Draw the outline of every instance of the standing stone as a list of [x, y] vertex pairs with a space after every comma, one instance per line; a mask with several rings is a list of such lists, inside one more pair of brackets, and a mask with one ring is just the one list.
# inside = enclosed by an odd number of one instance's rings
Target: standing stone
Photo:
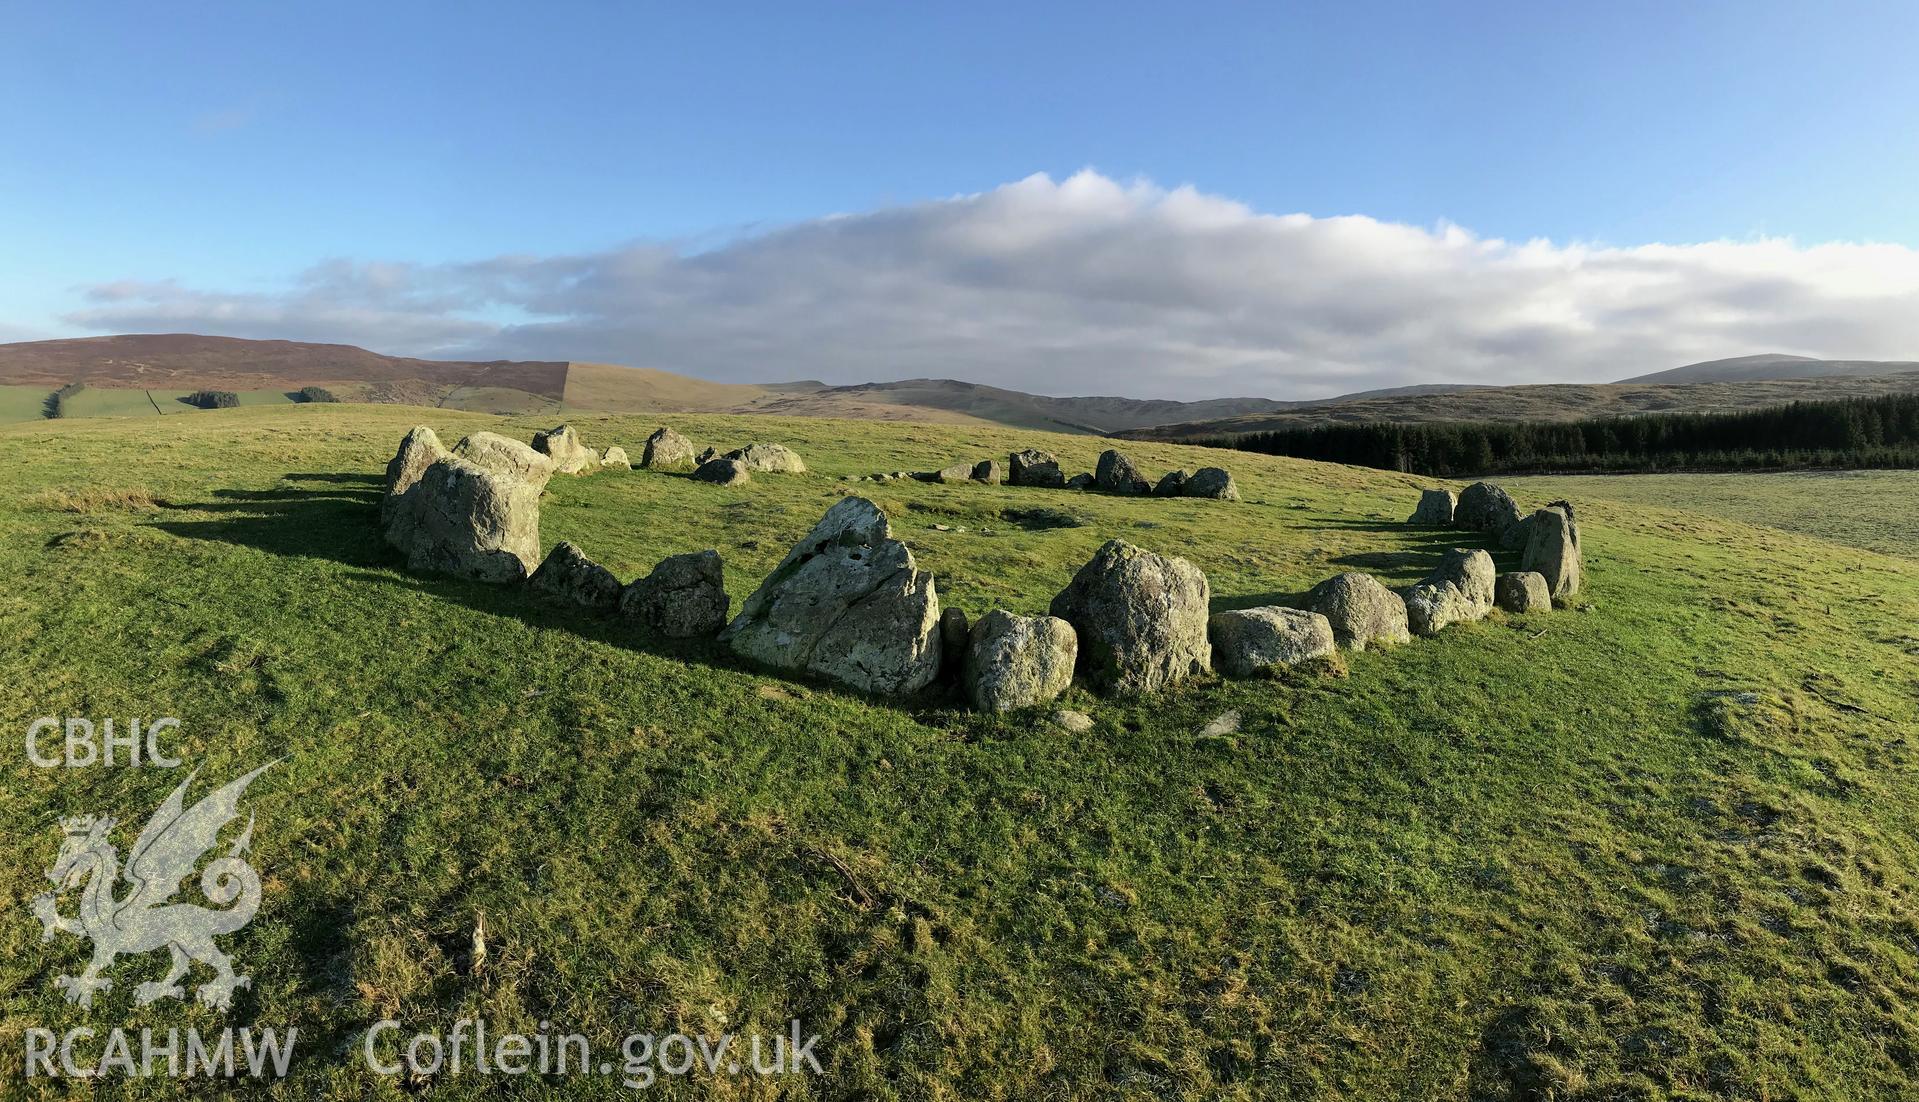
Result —
[[1441, 526], [1451, 526], [1454, 522], [1457, 497], [1452, 491], [1441, 489], [1431, 489], [1423, 491], [1414, 512], [1408, 520], [1409, 524]]
[[1008, 461], [1008, 483], [1015, 486], [1058, 488], [1065, 484], [1057, 459], [1049, 453], [1033, 449], [1024, 449], [1010, 454]]
[[575, 544], [561, 540], [545, 558], [529, 580], [530, 587], [545, 598], [608, 612], [617, 606], [621, 593], [620, 583], [610, 571], [590, 559]]
[[1182, 496], [1233, 501], [1240, 500], [1236, 485], [1230, 473], [1219, 467], [1203, 467], [1185, 481]]
[[1497, 606], [1506, 612], [1518, 614], [1551, 611], [1551, 592], [1545, 576], [1535, 571], [1514, 571], [1500, 574], [1496, 580], [1495, 592]]
[[386, 467], [385, 490], [381, 505], [381, 522], [388, 544], [405, 551], [412, 540], [418, 521], [418, 506], [423, 499], [412, 494], [427, 468], [447, 454], [434, 431], [428, 426], [416, 426], [404, 437], [396, 454]]
[[539, 497], [554, 471], [552, 461], [523, 444], [491, 433], [477, 433], [461, 441], [451, 454], [429, 466], [410, 495], [421, 495], [407, 549], [409, 569], [450, 574], [482, 581], [509, 582], [524, 579], [539, 563]]
[[1095, 486], [1103, 492], [1125, 495], [1138, 495], [1150, 492], [1151, 487], [1128, 457], [1116, 450], [1109, 449], [1101, 453], [1096, 465], [1095, 476]]
[[581, 443], [579, 436], [570, 424], [563, 424], [555, 428], [535, 433], [532, 442], [533, 450], [549, 457], [559, 473], [574, 474], [583, 472], [597, 465], [597, 456]]
[[1409, 630], [1413, 634], [1423, 636], [1434, 635], [1451, 624], [1469, 619], [1470, 605], [1458, 587], [1449, 581], [1429, 581], [1414, 584], [1406, 591], [1403, 601]]
[[1211, 650], [1207, 637], [1209, 586], [1201, 570], [1182, 558], [1162, 556], [1113, 539], [1102, 546], [1051, 604], [1051, 614], [1069, 622], [1078, 633], [1081, 659], [1093, 684], [1102, 691], [1117, 695], [1134, 695], [1152, 692], [1204, 671], [1210, 666]]
[[776, 667], [808, 671], [871, 693], [896, 696], [917, 692], [933, 680], [941, 667], [940, 607], [932, 575], [918, 570], [908, 547], [893, 537], [886, 516], [869, 500], [851, 496], [834, 505], [747, 601], [721, 637], [738, 655]]
[[944, 484], [955, 484], [973, 481], [973, 464], [959, 463], [947, 467], [933, 473], [931, 480]]
[[1577, 527], [1572, 518], [1562, 506], [1537, 510], [1530, 519], [1529, 537], [1522, 559], [1522, 570], [1539, 572], [1545, 578], [1551, 598], [1566, 599], [1578, 591], [1582, 580], [1582, 557]]
[[1092, 489], [1095, 484], [1095, 477], [1090, 473], [1080, 473], [1066, 480], [1063, 485], [1065, 489], [1076, 491], [1086, 491]]
[[649, 574], [631, 583], [618, 595], [619, 612], [651, 631], [673, 638], [692, 638], [713, 635], [725, 626], [731, 601], [725, 590], [722, 558], [717, 551], [710, 550], [672, 556], [661, 561]]
[[1372, 642], [1399, 643], [1410, 640], [1407, 611], [1404, 600], [1369, 574], [1349, 572], [1324, 581], [1310, 591], [1304, 601], [1304, 608], [1327, 616], [1339, 646], [1361, 652]]
[[704, 461], [693, 473], [692, 478], [699, 481], [728, 486], [741, 485], [751, 480], [744, 464], [735, 459], [725, 458], [715, 458]]
[[1503, 546], [1507, 546], [1513, 532], [1522, 522], [1522, 512], [1508, 492], [1494, 484], [1482, 481], [1474, 483], [1459, 495], [1454, 513], [1453, 522], [1455, 526], [1489, 533]]
[[758, 473], [805, 473], [806, 467], [798, 454], [784, 445], [771, 443], [753, 443], [725, 454], [724, 458], [735, 460], [741, 463], [747, 471]]
[[641, 464], [643, 468], [664, 471], [691, 471], [698, 465], [695, 459], [696, 452], [693, 443], [685, 437], [668, 427], [659, 427], [645, 442]]
[[996, 460], [981, 460], [974, 465], [971, 474], [973, 480], [984, 484], [995, 485], [1001, 484], [1004, 480], [1004, 471], [1002, 465]]
[[600, 458], [601, 467], [620, 469], [631, 469], [629, 457], [622, 447], [616, 445], [607, 448]]
[[1182, 496], [1186, 482], [1191, 476], [1190, 472], [1182, 469], [1170, 471], [1163, 476], [1153, 489], [1154, 496], [1165, 497], [1175, 497]]
[[964, 653], [963, 682], [969, 699], [980, 711], [999, 712], [1051, 702], [1070, 686], [1077, 657], [1077, 637], [1070, 623], [1053, 616], [1030, 617], [1016, 616], [995, 608], [973, 627]]
[[1336, 641], [1329, 619], [1318, 613], [1274, 606], [1220, 612], [1212, 616], [1208, 625], [1214, 663], [1222, 673], [1242, 678], [1281, 670], [1307, 660], [1333, 655]]

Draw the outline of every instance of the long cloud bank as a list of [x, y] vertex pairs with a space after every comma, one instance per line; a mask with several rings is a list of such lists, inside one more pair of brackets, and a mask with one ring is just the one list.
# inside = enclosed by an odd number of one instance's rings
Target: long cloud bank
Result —
[[1193, 189], [1122, 183], [1087, 170], [1060, 182], [1041, 174], [979, 194], [811, 220], [699, 250], [642, 242], [598, 253], [443, 264], [329, 261], [303, 272], [284, 293], [230, 293], [167, 282], [123, 281], [86, 288], [84, 307], [63, 320], [90, 331], [180, 331], [352, 343], [399, 355], [611, 361], [743, 382], [815, 378], [842, 383], [939, 375], [1051, 394], [1312, 397], [1359, 389], [1434, 381], [1497, 383], [1610, 380], [1704, 359], [1770, 350], [1846, 358], [1919, 358], [1919, 249], [1889, 244], [1798, 245], [1786, 238], [1612, 247], [1487, 239], [1455, 226], [1424, 228], [1356, 216], [1270, 215]]

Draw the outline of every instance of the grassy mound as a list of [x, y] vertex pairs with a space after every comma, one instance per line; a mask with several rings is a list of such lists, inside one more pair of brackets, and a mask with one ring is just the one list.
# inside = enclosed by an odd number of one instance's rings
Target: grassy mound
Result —
[[[52, 980], [84, 964], [85, 943], [64, 935], [45, 945], [27, 909], [58, 849], [58, 819], [88, 811], [122, 816], [121, 847], [183, 774], [160, 770], [34, 769], [18, 748], [0, 791], [2, 1011], [9, 1025], [297, 1025], [294, 1094], [358, 1099], [433, 1086], [433, 1097], [626, 1096], [616, 1080], [381, 1080], [360, 1068], [358, 1034], [381, 1017], [442, 1031], [464, 1016], [530, 1032], [543, 1020], [612, 1048], [628, 1032], [781, 1032], [795, 1016], [823, 1036], [819, 1082], [699, 1077], [654, 1086], [666, 1098], [1887, 1098], [1909, 1090], [1919, 1047], [1919, 761], [1919, 564], [1790, 533], [1578, 494], [1591, 610], [1490, 620], [1282, 681], [1203, 681], [1139, 702], [1070, 697], [1096, 724], [1074, 735], [1038, 715], [981, 716], [942, 698], [895, 706], [745, 668], [711, 646], [654, 641], [501, 588], [405, 575], [375, 534], [379, 472], [407, 427], [424, 420], [448, 442], [483, 426], [525, 437], [544, 423], [438, 410], [312, 405], [0, 427], [0, 624], [3, 721], [17, 739], [40, 714], [181, 719], [172, 747], [210, 785], [284, 755], [248, 796], [266, 895], [259, 918], [224, 942], [253, 982], [228, 1018], [172, 1001], [134, 1009], [131, 985], [160, 974], [163, 957], [123, 961], [91, 1014], [63, 1004]], [[736, 604], [843, 492], [863, 492], [884, 507], [951, 605], [1038, 611], [1107, 537], [1189, 557], [1209, 574], [1217, 609], [1282, 601], [1347, 568], [1411, 582], [1465, 535], [1406, 528], [1420, 481], [1394, 474], [1249, 455], [1229, 456], [1244, 503], [1121, 498], [1006, 487], [839, 483], [837, 475], [941, 466], [1038, 444], [1089, 470], [1102, 441], [978, 427], [676, 415], [666, 420], [701, 444], [790, 443], [814, 471], [724, 489], [642, 471], [554, 479], [541, 519], [546, 544], [570, 538], [626, 580], [671, 553], [718, 547]], [[659, 417], [575, 419], [588, 445], [638, 447]], [[1149, 473], [1218, 461], [1219, 453], [1143, 442], [1127, 448]], [[0, 1074], [21, 1073], [18, 1040], [0, 1049]]]

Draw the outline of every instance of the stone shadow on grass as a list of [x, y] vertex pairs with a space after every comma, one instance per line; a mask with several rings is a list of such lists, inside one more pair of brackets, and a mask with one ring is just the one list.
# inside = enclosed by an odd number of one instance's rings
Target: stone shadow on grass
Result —
[[290, 557], [319, 558], [359, 567], [381, 564], [387, 551], [379, 526], [379, 491], [373, 488], [361, 489], [284, 487], [265, 490], [214, 490], [210, 496], [216, 500], [193, 503], [170, 501], [160, 507], [183, 517], [149, 522], [146, 527], [188, 539], [228, 543]]

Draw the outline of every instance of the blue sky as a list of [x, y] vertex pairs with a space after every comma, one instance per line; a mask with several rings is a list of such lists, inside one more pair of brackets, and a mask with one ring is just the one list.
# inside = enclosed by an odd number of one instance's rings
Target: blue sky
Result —
[[[924, 5], [16, 4], [0, 9], [0, 319], [0, 333], [62, 336], [145, 320], [264, 336], [263, 327], [424, 352], [481, 348], [559, 356], [616, 355], [740, 378], [771, 371], [686, 354], [699, 332], [660, 341], [604, 324], [622, 308], [609, 298], [590, 333], [560, 324], [580, 312], [553, 296], [476, 291], [473, 265], [524, 256], [604, 275], [664, 246], [684, 261], [839, 214], [885, 221], [1042, 174], [1061, 182], [1088, 167], [1115, 184], [1192, 189], [1260, 215], [1354, 216], [1431, 231], [1455, 223], [1479, 238], [1619, 248], [1720, 241], [1875, 242], [1919, 250], [1919, 4], [1447, 4], [1443, 3], [1274, 5]], [[405, 300], [370, 306], [366, 279], [349, 296], [361, 318], [432, 314], [475, 325], [360, 324], [279, 299], [321, 261], [400, 266]], [[1757, 350], [1737, 332], [1637, 346], [1633, 356]], [[1211, 378], [1250, 371], [1260, 335], [1248, 334], [1232, 357], [1170, 367]], [[1893, 353], [1909, 336], [1875, 324], [1854, 348], [1809, 348], [1816, 354]], [[863, 370], [903, 373], [942, 362], [898, 345]], [[703, 307], [779, 298], [762, 284], [702, 292]], [[1487, 371], [1480, 350], [1417, 365], [1422, 373]], [[1050, 342], [1038, 313], [1011, 324], [1030, 356]], [[1332, 364], [1330, 380], [1388, 372], [1387, 364]], [[823, 347], [793, 366], [830, 366], [839, 350]], [[1300, 362], [1300, 348], [1270, 347], [1271, 360]], [[1558, 375], [1578, 375], [1592, 357], [1578, 353]], [[1168, 356], [1186, 339], [1161, 333]]]

